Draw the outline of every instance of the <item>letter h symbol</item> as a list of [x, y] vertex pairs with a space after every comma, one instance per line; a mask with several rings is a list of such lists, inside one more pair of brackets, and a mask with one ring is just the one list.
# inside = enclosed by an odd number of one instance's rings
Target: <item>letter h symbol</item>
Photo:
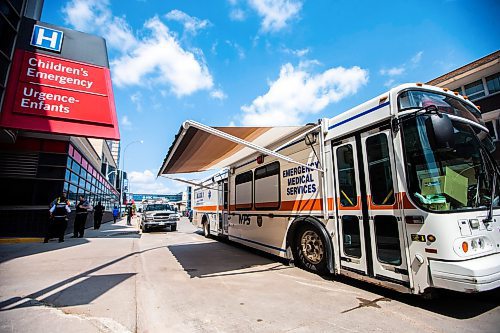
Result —
[[31, 41], [31, 45], [37, 47], [46, 49], [58, 52], [60, 52], [62, 41], [63, 36], [63, 32], [45, 27], [40, 26], [35, 24], [33, 31], [33, 33]]

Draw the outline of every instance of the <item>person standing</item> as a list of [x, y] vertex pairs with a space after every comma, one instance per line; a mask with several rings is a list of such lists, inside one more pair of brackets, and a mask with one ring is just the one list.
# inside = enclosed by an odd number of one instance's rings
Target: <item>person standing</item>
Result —
[[[51, 219], [53, 224], [53, 228], [49, 228], [49, 233], [50, 233], [50, 229], [54, 230], [58, 237], [60, 242], [64, 242], [64, 238], [65, 232], [67, 227], [68, 215], [71, 211], [69, 206], [69, 202], [66, 198], [65, 192], [61, 194], [61, 195], [55, 202], [49, 211], [51, 215]], [[47, 234], [44, 240], [44, 243], [47, 243], [50, 238], [49, 234]]]
[[133, 210], [132, 205], [128, 205], [127, 208], [127, 225], [131, 225], [131, 219], [133, 214]]
[[117, 222], [116, 221], [119, 215], [119, 210], [117, 206], [115, 205], [113, 209], [113, 224]]
[[100, 200], [97, 205], [94, 208], [94, 229], [96, 230], [100, 228], [102, 221], [104, 211], [104, 207], [101, 202]]
[[84, 234], [85, 226], [87, 218], [89, 204], [85, 199], [83, 195], [79, 195], [79, 201], [76, 206], [76, 216], [74, 224], [73, 238], [82, 238]]

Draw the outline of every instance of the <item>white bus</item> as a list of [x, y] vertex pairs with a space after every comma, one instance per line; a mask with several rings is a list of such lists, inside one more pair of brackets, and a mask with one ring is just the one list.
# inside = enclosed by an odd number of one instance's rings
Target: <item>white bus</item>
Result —
[[185, 122], [170, 149], [158, 175], [199, 171], [225, 167], [226, 169], [201, 183], [193, 193], [194, 222], [205, 229], [205, 235], [224, 236], [231, 240], [290, 260], [297, 265], [314, 272], [346, 275], [402, 291], [421, 294], [430, 288], [441, 288], [465, 292], [478, 292], [500, 287], [500, 220], [498, 168], [490, 152], [494, 148], [478, 109], [464, 97], [447, 90], [421, 84], [404, 84], [332, 118], [320, 120], [318, 124], [299, 127], [211, 127], [191, 121]]

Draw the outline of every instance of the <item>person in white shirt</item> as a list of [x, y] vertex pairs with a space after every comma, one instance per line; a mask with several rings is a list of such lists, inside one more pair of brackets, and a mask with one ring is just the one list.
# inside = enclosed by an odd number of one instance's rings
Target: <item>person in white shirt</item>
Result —
[[59, 238], [59, 242], [64, 242], [64, 237], [67, 226], [68, 219], [68, 215], [71, 211], [69, 206], [70, 204], [66, 197], [66, 193], [62, 193], [61, 195], [55, 202], [49, 211], [51, 215], [51, 223], [53, 223], [53, 228], [50, 226], [43, 243], [47, 243], [50, 238], [50, 229], [53, 229]]

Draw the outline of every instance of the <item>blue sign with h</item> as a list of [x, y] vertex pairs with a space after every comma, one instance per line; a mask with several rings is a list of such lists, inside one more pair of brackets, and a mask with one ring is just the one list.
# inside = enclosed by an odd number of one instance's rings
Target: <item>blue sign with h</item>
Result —
[[34, 25], [33, 33], [30, 44], [33, 46], [57, 52], [60, 52], [62, 44], [63, 38], [63, 32], [61, 31], [37, 25]]

